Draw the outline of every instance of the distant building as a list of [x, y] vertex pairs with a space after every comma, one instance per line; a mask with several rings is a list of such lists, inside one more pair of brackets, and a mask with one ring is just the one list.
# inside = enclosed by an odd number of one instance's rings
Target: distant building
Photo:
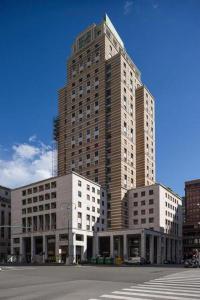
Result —
[[3, 261], [10, 252], [10, 243], [11, 233], [10, 229], [11, 221], [11, 190], [8, 188], [1, 186], [0, 187], [0, 261]]
[[198, 180], [193, 180], [185, 182], [185, 221], [183, 227], [183, 244], [184, 256], [186, 257], [190, 257], [198, 251], [199, 253], [200, 251], [200, 179], [196, 179]]
[[94, 234], [99, 231], [106, 230], [106, 194], [100, 185], [81, 176], [73, 172], [64, 176], [50, 178], [39, 182], [35, 182], [26, 186], [15, 189], [12, 192], [12, 254], [16, 255], [20, 260], [33, 261], [64, 261], [69, 254], [72, 263], [78, 260], [85, 260], [93, 255]]
[[119, 256], [127, 258], [139, 256], [152, 263], [164, 263], [165, 261], [174, 262], [180, 262], [182, 258], [182, 201], [180, 197], [170, 189], [160, 184], [155, 184], [130, 190], [127, 195], [129, 203], [128, 205], [129, 217], [129, 229], [125, 230], [101, 232], [98, 233], [99, 241], [98, 254], [102, 254], [107, 251], [112, 256]]

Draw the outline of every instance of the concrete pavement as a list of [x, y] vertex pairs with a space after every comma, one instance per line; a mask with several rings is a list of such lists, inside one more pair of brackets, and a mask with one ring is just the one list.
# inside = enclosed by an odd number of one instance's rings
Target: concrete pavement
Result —
[[[182, 268], [170, 267], [116, 267], [79, 266], [75, 267], [63, 266], [25, 266], [19, 267], [15, 266], [9, 267], [3, 266], [0, 275], [0, 300], [33, 300], [31, 299], [49, 300], [53, 299], [60, 300], [72, 300], [105, 299], [105, 295], [109, 296], [107, 299], [124, 299], [131, 296], [125, 293], [134, 293], [131, 291], [122, 289], [129, 289], [133, 286], [159, 278], [160, 278], [174, 274], [181, 274], [186, 270]], [[121, 292], [118, 294], [112, 294], [117, 291]], [[136, 295], [139, 291], [135, 291]]]

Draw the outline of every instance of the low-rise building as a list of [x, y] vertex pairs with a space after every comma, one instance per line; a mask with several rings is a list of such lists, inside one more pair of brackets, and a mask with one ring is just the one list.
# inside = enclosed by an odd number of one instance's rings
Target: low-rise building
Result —
[[128, 191], [129, 230], [114, 231], [110, 231], [98, 233], [99, 240], [97, 242], [97, 253], [102, 255], [107, 252], [112, 256], [120, 256], [126, 259], [139, 256], [152, 263], [164, 263], [165, 261], [174, 262], [180, 262], [182, 258], [182, 201], [180, 197], [170, 189], [160, 184], [153, 184], [153, 185], [136, 188]]
[[1, 186], [0, 187], [0, 261], [4, 261], [6, 258], [9, 253], [10, 255], [10, 239], [11, 235], [10, 233], [11, 217], [11, 190], [8, 188]]
[[47, 261], [65, 261], [67, 256], [71, 262], [76, 262], [81, 260], [85, 260], [93, 255], [94, 235], [95, 232], [106, 230], [106, 211], [107, 207], [106, 192], [100, 185], [73, 172], [63, 176], [51, 178], [12, 190], [12, 254], [18, 256], [20, 260], [32, 261], [36, 260]]

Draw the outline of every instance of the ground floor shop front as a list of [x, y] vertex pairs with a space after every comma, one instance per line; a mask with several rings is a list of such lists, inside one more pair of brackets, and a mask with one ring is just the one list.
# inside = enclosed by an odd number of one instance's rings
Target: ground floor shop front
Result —
[[[47, 262], [70, 263], [77, 263], [85, 261], [89, 261], [92, 257], [102, 257], [119, 258], [123, 261], [129, 260], [140, 257], [145, 262], [153, 264], [172, 263], [180, 263], [182, 259], [182, 243], [181, 238], [170, 236], [153, 230], [143, 229], [138, 230], [130, 230], [95, 232], [78, 231], [74, 232], [48, 232], [45, 234], [34, 233], [24, 234], [12, 238], [12, 255], [15, 255], [20, 262], [34, 262], [43, 263]], [[68, 239], [68, 233], [69, 235], [69, 242]]]
[[35, 233], [31, 233], [19, 235], [12, 238], [12, 254], [18, 261], [30, 263], [29, 262], [43, 263], [47, 262], [68, 263], [77, 263], [88, 259], [93, 256], [93, 245], [94, 241], [92, 232], [88, 232], [86, 233], [81, 231], [69, 232], [61, 232], [58, 231], [54, 232], [48, 232], [40, 234], [39, 232]]
[[143, 261], [154, 264], [160, 264], [168, 262], [171, 263], [180, 263], [182, 259], [182, 243], [181, 238], [178, 238], [171, 236], [166, 235], [162, 233], [151, 230], [145, 229], [139, 230], [111, 231], [103, 232], [99, 232], [96, 238], [96, 246], [95, 244], [96, 255], [105, 256], [116, 257], [120, 257], [124, 260], [128, 260], [132, 258], [139, 257], [143, 259]]

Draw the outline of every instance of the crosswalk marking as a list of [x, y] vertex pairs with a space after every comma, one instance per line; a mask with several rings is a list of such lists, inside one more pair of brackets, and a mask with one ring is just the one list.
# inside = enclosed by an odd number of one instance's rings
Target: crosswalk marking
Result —
[[[154, 285], [169, 286], [176, 286], [178, 285], [175, 283], [168, 283], [162, 282], [164, 283], [150, 282], [146, 282], [146, 284], [150, 285]], [[181, 284], [177, 284], [180, 286], [187, 287], [185, 286], [190, 287], [190, 286], [193, 287], [200, 287], [199, 283], [186, 284], [182, 283]]]
[[[156, 280], [155, 282], [168, 282], [166, 283], [171, 282], [175, 282], [176, 283], [181, 282], [184, 280], [182, 279], [168, 279], [162, 280], [164, 279], [160, 280]], [[192, 278], [187, 278], [187, 281], [190, 282], [195, 281], [199, 281], [200, 283], [200, 278], [194, 278], [196, 279]]]
[[102, 295], [97, 298], [87, 299], [90, 300], [112, 299], [125, 300], [163, 300], [195, 300], [200, 299], [200, 269], [196, 270], [188, 270], [183, 272], [165, 276], [142, 283], [133, 285], [128, 288], [123, 288], [120, 290], [110, 292], [112, 293]]
[[[152, 298], [152, 296], [152, 295], [146, 293], [146, 291], [141, 293], [142, 292], [129, 292], [117, 291], [113, 291], [115, 292], [111, 292], [114, 294], [130, 296], [138, 296], [143, 297]], [[161, 298], [162, 296], [162, 299], [180, 300], [182, 299], [187, 300], [191, 300], [191, 298], [183, 297], [182, 296], [180, 297], [175, 296], [165, 295], [167, 293], [160, 293], [163, 295], [159, 295], [155, 294], [153, 296], [155, 298]]]
[[[199, 291], [194, 291], [194, 289], [193, 288], [181, 289], [174, 287], [167, 288], [163, 287], [153, 287], [146, 285], [141, 285], [143, 286], [138, 285], [137, 288], [139, 288], [143, 290], [144, 290], [144, 287], [146, 292], [147, 288], [149, 289], [147, 290], [152, 290], [152, 291], [161, 289], [159, 290], [164, 291], [162, 290], [166, 291], [175, 291], [186, 292], [190, 292], [190, 294], [193, 293], [197, 293], [199, 296]], [[131, 288], [133, 288], [136, 286], [131, 286]]]
[[[177, 293], [177, 291], [165, 291], [164, 293], [167, 295], [172, 295], [187, 296], [191, 296], [191, 293], [185, 293], [183, 292]], [[125, 288], [121, 290], [126, 291], [132, 292], [131, 291], [137, 292], [141, 292], [143, 290], [140, 288], [136, 288], [128, 289], [130, 288]], [[163, 294], [163, 291], [161, 290], [154, 290], [153, 292], [156, 294]], [[145, 293], [148, 292], [152, 292], [152, 290], [150, 289], [145, 289]], [[198, 297], [199, 299], [199, 292], [197, 292], [197, 295], [193, 295], [193, 297]]]
[[135, 298], [131, 297], [124, 296], [110, 295], [102, 295], [101, 298], [117, 299], [128, 300], [150, 300], [146, 298], [139, 298], [133, 297]]

